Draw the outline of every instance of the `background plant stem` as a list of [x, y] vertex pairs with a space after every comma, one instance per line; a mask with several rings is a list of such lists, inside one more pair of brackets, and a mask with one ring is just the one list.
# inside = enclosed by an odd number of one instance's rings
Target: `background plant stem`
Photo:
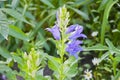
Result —
[[112, 7], [118, 0], [108, 0], [108, 2], [104, 11], [103, 20], [102, 20], [101, 33], [101, 44], [104, 44], [105, 32], [108, 22], [108, 19], [110, 11]]
[[[105, 38], [105, 34], [106, 28], [108, 24], [108, 19], [110, 11], [112, 7], [118, 0], [108, 0], [108, 2], [104, 11], [103, 20], [102, 20], [101, 33], [101, 37], [100, 38], [101, 42], [100, 42], [103, 46]], [[102, 52], [100, 52], [99, 57], [102, 55]]]

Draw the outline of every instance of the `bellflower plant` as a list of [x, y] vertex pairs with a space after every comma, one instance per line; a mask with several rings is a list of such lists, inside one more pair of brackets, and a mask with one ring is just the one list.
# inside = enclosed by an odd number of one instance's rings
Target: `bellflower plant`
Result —
[[[77, 72], [77, 66], [74, 64], [76, 64], [76, 60], [78, 60], [78, 53], [82, 51], [83, 50], [81, 46], [79, 45], [82, 44], [82, 40], [81, 42], [78, 38], [87, 38], [86, 35], [82, 34], [83, 28], [83, 27], [77, 24], [73, 25], [71, 25], [68, 27], [67, 28], [69, 21], [69, 12], [67, 12], [67, 8], [66, 10], [65, 6], [61, 7], [63, 8], [60, 8], [56, 15], [57, 21], [56, 21], [54, 26], [51, 28], [46, 28], [46, 30], [52, 33], [52, 34], [55, 39], [54, 41], [55, 41], [56, 46], [58, 55], [61, 57], [56, 59], [58, 60], [56, 61], [55, 62], [56, 58], [52, 58], [55, 60], [48, 59], [50, 60], [48, 64], [48, 65], [52, 70], [56, 71], [54, 75], [55, 76], [60, 80], [68, 79], [68, 75], [69, 77], [70, 78], [69, 74], [70, 75], [72, 75], [68, 72], [70, 71], [73, 68], [74, 70], [76, 72], [73, 75]], [[65, 54], [69, 56], [69, 59], [66, 60], [64, 57]], [[51, 67], [51, 64], [55, 66], [59, 66], [58, 65], [60, 66], [55, 68]], [[71, 68], [69, 68], [68, 65], [71, 65]], [[74, 58], [73, 60], [71, 57], [74, 56], [73, 58]], [[72, 66], [76, 67], [74, 68], [72, 67]], [[68, 68], [67, 70], [66, 68], [67, 66]], [[71, 60], [71, 58], [72, 59], [72, 63]], [[71, 76], [71, 78], [72, 77], [74, 76]], [[58, 76], [57, 74], [58, 72]], [[52, 62], [54, 63], [51, 63]]]
[[[77, 52], [82, 51], [82, 47], [81, 49], [80, 44], [82, 44], [82, 42], [76, 39], [81, 38], [86, 38], [88, 37], [84, 34], [82, 34], [83, 28], [83, 27], [77, 24], [69, 26], [68, 28], [64, 27], [66, 28], [64, 29], [62, 27], [63, 26], [59, 23], [64, 21], [59, 21], [61, 20], [58, 15], [58, 12], [57, 15], [57, 23], [51, 28], [46, 28], [46, 30], [47, 30], [52, 33], [52, 34], [56, 40], [60, 40], [61, 39], [60, 32], [61, 31], [61, 35], [62, 34], [62, 33], [65, 35], [63, 35], [61, 36], [66, 36], [66, 35], [67, 34], [70, 34], [69, 36], [69, 40], [70, 42], [67, 43], [67, 46], [65, 50], [71, 55], [75, 56], [77, 59], [78, 57], [76, 54]], [[68, 39], [67, 40], [68, 37], [66, 37], [66, 40], [65, 39], [64, 42], [65, 44], [65, 40], [66, 42]], [[70, 20], [65, 20], [65, 22], [68, 22]], [[59, 29], [61, 28], [61, 29], [60, 31]], [[65, 32], [62, 32], [64, 31], [67, 31]], [[66, 24], [64, 25], [66, 26]], [[64, 30], [62, 31], [62, 29]], [[61, 13], [61, 10], [60, 11]]]

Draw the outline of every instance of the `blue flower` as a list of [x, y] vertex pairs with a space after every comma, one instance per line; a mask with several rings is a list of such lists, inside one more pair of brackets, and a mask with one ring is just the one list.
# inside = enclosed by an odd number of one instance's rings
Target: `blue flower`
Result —
[[66, 51], [71, 55], [76, 56], [74, 57], [78, 58], [78, 54], [77, 53], [81, 51], [82, 51], [82, 49], [79, 44], [82, 44], [82, 41], [76, 40], [74, 40], [72, 41], [67, 44]]
[[74, 31], [76, 31], [74, 30], [78, 27], [81, 27], [82, 31], [83, 29], [83, 28], [77, 24], [73, 25], [70, 25], [67, 29], [66, 34], [70, 33]]
[[[68, 32], [71, 32], [71, 36], [68, 38], [72, 40], [79, 38], [79, 37], [82, 38], [87, 38], [87, 36], [83, 34], [82, 35], [83, 27], [78, 25], [73, 25], [73, 26], [68, 28]], [[74, 27], [74, 31], [73, 29]]]
[[56, 40], [60, 40], [61, 36], [60, 38], [60, 34], [59, 27], [56, 25], [55, 25], [51, 28], [47, 28], [45, 29], [52, 33], [53, 36]]
[[69, 39], [73, 40], [81, 37], [82, 38], [87, 38], [86, 35], [79, 33], [79, 31], [75, 31], [69, 38]]
[[[82, 41], [76, 39], [80, 38], [79, 37], [83, 38], [87, 38], [87, 36], [83, 34], [82, 35], [83, 29], [83, 27], [77, 24], [73, 25], [72, 25], [67, 28], [66, 33], [66, 34], [70, 34], [69, 37], [69, 42], [65, 45], [67, 45], [66, 48], [66, 52], [67, 52], [71, 55], [77, 58], [78, 58], [78, 53], [83, 50], [81, 46], [79, 45], [82, 44]], [[53, 37], [57, 40], [60, 40], [61, 39], [59, 27], [56, 25], [58, 24], [55, 25], [51, 28], [49, 28], [45, 29], [52, 33]]]
[[67, 45], [66, 50], [69, 54], [75, 56], [77, 58], [78, 58], [78, 54], [76, 54], [83, 50], [80, 45], [81, 43], [82, 45], [82, 41], [76, 39], [81, 38], [87, 38], [87, 36], [83, 34], [82, 35], [83, 29], [83, 27], [77, 24], [74, 25], [72, 25], [67, 28], [66, 33], [66, 34], [70, 34], [69, 38], [70, 40], [70, 41]]

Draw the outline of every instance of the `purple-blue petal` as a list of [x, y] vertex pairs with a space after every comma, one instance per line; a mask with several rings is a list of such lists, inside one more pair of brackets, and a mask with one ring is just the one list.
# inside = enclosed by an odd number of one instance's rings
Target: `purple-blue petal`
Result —
[[67, 28], [66, 34], [70, 33], [78, 29], [82, 30], [80, 32], [84, 31], [83, 30], [83, 27], [77, 24], [73, 25], [72, 25]]
[[75, 31], [79, 31], [80, 34], [83, 30], [83, 27], [79, 25], [75, 28]]
[[47, 28], [45, 29], [52, 33], [53, 36], [56, 40], [60, 40], [61, 36], [60, 38], [60, 34], [59, 27], [56, 25], [55, 25], [51, 28]]
[[86, 38], [88, 37], [84, 34], [80, 34], [79, 37]]
[[81, 34], [77, 32], [74, 33], [68, 38], [72, 40], [79, 38], [86, 38], [88, 37], [84, 34]]
[[71, 55], [76, 56], [74, 57], [78, 58], [77, 55], [78, 57], [77, 53], [83, 50], [80, 46], [79, 44], [82, 44], [82, 41], [77, 40], [73, 40], [73, 41], [68, 43], [67, 46], [66, 51]]
[[66, 33], [67, 34], [74, 31], [76, 27], [76, 25], [72, 25], [68, 27]]
[[69, 36], [69, 39], [73, 40], [79, 38], [79, 37], [83, 38], [87, 38], [87, 36], [81, 33], [83, 30], [83, 28], [77, 27], [75, 31], [70, 35], [72, 36]]

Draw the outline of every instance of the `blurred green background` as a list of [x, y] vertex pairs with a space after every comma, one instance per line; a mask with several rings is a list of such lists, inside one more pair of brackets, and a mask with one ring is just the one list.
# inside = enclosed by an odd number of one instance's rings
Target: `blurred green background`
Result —
[[[70, 14], [70, 24], [68, 25], [75, 24], [79, 24], [83, 26], [84, 28], [84, 34], [86, 34], [88, 38], [84, 41], [84, 46], [89, 47], [94, 45], [98, 43], [104, 44], [100, 41], [103, 40], [104, 42], [104, 38], [102, 40], [102, 37], [108, 38], [111, 40], [114, 45], [118, 48], [120, 48], [120, 0], [116, 3], [113, 5], [112, 1], [116, 1], [118, 0], [0, 0], [0, 60], [5, 60], [9, 58], [9, 53], [12, 52], [16, 52], [17, 50], [29, 52], [31, 48], [40, 49], [42, 49], [47, 53], [51, 55], [56, 55], [55, 43], [52, 42], [52, 34], [45, 30], [45, 28], [50, 27], [51, 27], [55, 24], [56, 18], [56, 11], [61, 7], [64, 5], [66, 6]], [[99, 53], [97, 51], [95, 52], [83, 52], [83, 54]], [[105, 20], [108, 22], [104, 25], [103, 26], [105, 17], [109, 17]], [[99, 33], [94, 36], [92, 36], [93, 31]], [[101, 32], [103, 27], [105, 27], [105, 32]], [[93, 54], [91, 54], [97, 56], [99, 55]], [[107, 13], [107, 10], [111, 10], [109, 11]]]

